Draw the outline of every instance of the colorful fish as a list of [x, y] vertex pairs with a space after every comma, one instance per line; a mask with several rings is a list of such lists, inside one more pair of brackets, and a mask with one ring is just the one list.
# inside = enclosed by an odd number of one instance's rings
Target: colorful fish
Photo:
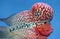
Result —
[[[9, 36], [8, 39], [47, 39], [48, 36], [52, 33], [53, 29], [51, 26], [50, 21], [52, 20], [53, 16], [53, 11], [51, 7], [47, 4], [43, 3], [39, 2], [41, 3], [36, 3], [33, 5], [31, 10], [27, 10], [19, 13], [11, 16], [6, 19], [0, 19], [0, 20], [5, 22], [9, 25], [6, 29], [5, 27], [5, 31], [2, 32], [6, 32], [7, 32], [6, 36]], [[2, 34], [4, 33], [0, 33]], [[2, 29], [2, 28], [1, 27], [1, 29]]]

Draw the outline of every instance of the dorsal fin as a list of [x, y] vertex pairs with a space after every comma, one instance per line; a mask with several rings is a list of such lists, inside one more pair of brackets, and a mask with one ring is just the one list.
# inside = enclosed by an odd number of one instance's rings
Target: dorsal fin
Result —
[[18, 13], [14, 13], [8, 17], [7, 18], [7, 19], [12, 17]]
[[0, 18], [0, 21], [4, 21], [4, 22], [8, 19], [6, 18]]
[[4, 22], [8, 25], [11, 25], [9, 24], [11, 20], [14, 16], [15, 15], [18, 13], [15, 13], [10, 16], [6, 18], [0, 18], [0, 21]]

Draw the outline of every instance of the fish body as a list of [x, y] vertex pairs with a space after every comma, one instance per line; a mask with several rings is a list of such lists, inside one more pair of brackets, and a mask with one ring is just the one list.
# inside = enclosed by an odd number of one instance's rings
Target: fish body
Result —
[[[0, 33], [0, 35], [2, 35], [2, 37], [1, 38], [3, 38], [3, 36], [5, 36], [4, 39], [7, 38], [7, 39], [47, 39], [47, 38], [52, 31], [52, 29], [50, 24], [43, 24], [43, 25], [36, 26], [36, 25], [30, 25], [34, 27], [28, 27], [27, 29], [25, 26], [24, 28], [21, 27], [21, 28], [18, 28], [16, 26], [9, 26], [7, 28], [2, 28], [0, 27], [0, 31], [3, 31], [3, 33]], [[1, 29], [3, 29], [1, 30]], [[20, 27], [20, 26], [19, 26]], [[3, 30], [4, 29], [4, 30]]]
[[[0, 20], [5, 22], [10, 25], [6, 28], [5, 27], [5, 31], [2, 32], [6, 32], [7, 32], [6, 36], [10, 36], [7, 38], [12, 39], [47, 39], [47, 37], [51, 34], [53, 30], [51, 26], [50, 21], [51, 21], [53, 16], [53, 12], [52, 8], [48, 5], [44, 3], [37, 3], [32, 6], [32, 10], [29, 10], [23, 11], [19, 13], [9, 17], [6, 19], [0, 19]], [[1, 29], [3, 29], [2, 27]], [[0, 33], [2, 34], [4, 33]]]
[[[17, 25], [5, 27], [0, 27], [0, 36], [1, 34], [0, 38], [3, 39], [22, 39], [22, 36], [24, 39], [24, 36], [27, 30], [30, 31], [28, 30], [35, 26], [35, 24], [31, 22], [30, 23], [22, 22], [21, 21], [20, 25], [16, 26]], [[16, 36], [17, 36], [17, 37], [16, 38]], [[20, 36], [20, 37], [19, 38], [19, 36]]]

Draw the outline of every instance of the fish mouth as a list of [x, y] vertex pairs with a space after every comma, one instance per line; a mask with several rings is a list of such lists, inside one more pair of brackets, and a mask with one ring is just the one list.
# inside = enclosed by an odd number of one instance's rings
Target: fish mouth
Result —
[[50, 24], [43, 24], [35, 27], [36, 32], [40, 34], [40, 35], [49, 36], [50, 34], [50, 32], [51, 34], [53, 30]]

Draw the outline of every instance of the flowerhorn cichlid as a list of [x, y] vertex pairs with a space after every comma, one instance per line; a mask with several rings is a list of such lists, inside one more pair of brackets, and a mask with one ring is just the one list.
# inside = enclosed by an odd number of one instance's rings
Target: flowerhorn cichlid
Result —
[[[6, 33], [8, 34], [3, 34], [7, 36], [6, 37], [6, 39], [8, 35], [8, 39], [47, 39], [47, 37], [51, 34], [53, 30], [51, 26], [50, 22], [52, 19], [53, 15], [53, 11], [51, 7], [47, 4], [43, 3], [39, 2], [41, 3], [37, 3], [33, 5], [31, 10], [29, 10], [23, 11], [18, 14], [11, 16], [4, 20], [5, 19], [0, 19], [2, 21], [6, 22], [8, 25], [8, 22], [10, 26], [8, 26], [8, 27], [4, 29], [5, 31], [2, 31], [5, 32], [6, 30]], [[2, 34], [4, 33], [0, 33]], [[3, 35], [1, 36], [3, 37]]]
[[17, 14], [15, 14], [9, 17], [4, 19], [3, 17], [2, 19], [0, 18], [1, 21], [3, 21], [10, 26], [16, 25], [16, 26], [20, 24], [18, 23], [25, 21], [25, 22], [29, 22], [33, 21], [33, 17], [31, 16], [33, 16], [30, 10], [27, 10], [23, 11]]

